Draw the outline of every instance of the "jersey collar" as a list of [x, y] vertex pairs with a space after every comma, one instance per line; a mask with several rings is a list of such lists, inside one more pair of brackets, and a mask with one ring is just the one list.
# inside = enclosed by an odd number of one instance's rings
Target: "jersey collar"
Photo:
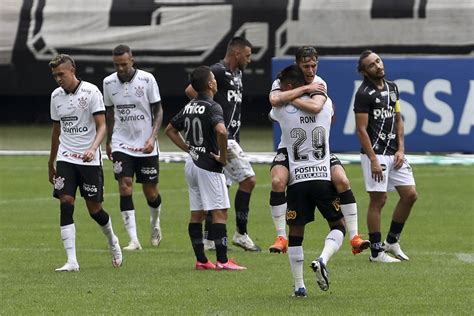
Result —
[[130, 80], [125, 81], [121, 81], [123, 80], [118, 76], [118, 73], [117, 76], [118, 79], [122, 84], [128, 82], [132, 82], [136, 75], [138, 71], [139, 70], [135, 68], [134, 71], [134, 72], [131, 77]]
[[67, 91], [63, 88], [62, 88], [66, 95], [67, 94], [76, 94], [76, 93], [81, 85], [82, 84], [82, 80], [79, 78], [78, 77], [79, 82], [75, 88], [74, 88], [72, 92], [69, 92]]

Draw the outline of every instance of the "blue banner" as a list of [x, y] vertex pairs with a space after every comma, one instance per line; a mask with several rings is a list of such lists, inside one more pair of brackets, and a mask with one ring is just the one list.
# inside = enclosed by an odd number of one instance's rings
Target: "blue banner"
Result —
[[[399, 87], [401, 103], [401, 111], [404, 118], [405, 128], [405, 147], [407, 152], [457, 152], [474, 153], [474, 58], [449, 57], [392, 58], [382, 56], [385, 67], [386, 78], [395, 82]], [[328, 93], [336, 106], [336, 118], [331, 130], [331, 151], [336, 152], [352, 152], [360, 150], [360, 144], [355, 131], [355, 119], [353, 109], [354, 96], [362, 80], [356, 69], [358, 58], [323, 58], [319, 62], [317, 74], [325, 80], [328, 86]], [[294, 62], [294, 58], [272, 58], [272, 79], [284, 67]], [[277, 146], [280, 139], [280, 130], [278, 124], [274, 124], [274, 145]]]

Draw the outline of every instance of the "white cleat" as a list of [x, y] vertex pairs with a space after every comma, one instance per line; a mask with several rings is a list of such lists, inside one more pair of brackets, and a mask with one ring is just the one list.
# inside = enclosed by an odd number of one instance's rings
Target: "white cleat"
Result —
[[142, 246], [140, 244], [138, 240], [136, 241], [130, 241], [128, 245], [125, 247], [123, 247], [123, 250], [131, 251], [142, 250]]
[[386, 241], [385, 240], [382, 246], [382, 247], [385, 251], [386, 252], [391, 254], [396, 258], [403, 261], [407, 261], [410, 259], [409, 258], [401, 249], [399, 242], [398, 242], [391, 244]]
[[214, 251], [216, 250], [215, 243], [213, 240], [204, 239], [203, 242], [204, 246], [204, 250], [209, 251]]
[[62, 266], [62, 267], [55, 269], [56, 272], [78, 272], [79, 270], [79, 266], [77, 262], [75, 263], [71, 263], [67, 262], [67, 263]]
[[329, 275], [328, 271], [321, 258], [319, 258], [313, 261], [312, 260], [311, 266], [310, 266], [315, 273], [316, 279], [316, 281], [322, 291], [327, 291], [329, 288]]
[[122, 266], [122, 262], [123, 260], [121, 248], [119, 243], [119, 239], [115, 236], [114, 241], [112, 245], [109, 245], [109, 249], [112, 256], [112, 264], [114, 268], [118, 268]]
[[241, 234], [237, 232], [235, 232], [232, 243], [236, 246], [240, 247], [247, 251], [251, 251], [260, 252], [261, 248], [254, 243], [247, 233], [243, 234]]
[[388, 255], [385, 251], [380, 251], [376, 257], [369, 256], [369, 261], [373, 262], [388, 263], [394, 263], [401, 262], [400, 260], [392, 257]]
[[152, 227], [152, 228], [150, 241], [152, 246], [157, 247], [159, 246], [162, 240], [162, 236], [161, 229], [159, 226], [156, 226]]

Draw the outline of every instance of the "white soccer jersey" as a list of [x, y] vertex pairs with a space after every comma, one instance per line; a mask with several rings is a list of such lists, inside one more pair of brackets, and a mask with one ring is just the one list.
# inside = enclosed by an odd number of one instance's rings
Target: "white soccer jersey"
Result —
[[329, 139], [331, 123], [331, 119], [333, 112], [331, 99], [328, 97], [320, 113], [316, 114], [309, 113], [302, 111], [290, 104], [277, 108], [273, 108], [273, 116], [280, 124], [282, 131], [281, 140], [287, 147], [290, 170], [290, 174], [289, 185], [300, 182], [315, 180], [331, 180], [330, 167], [330, 152]]
[[61, 130], [59, 139], [60, 143], [56, 160], [61, 161], [84, 165], [101, 165], [100, 147], [97, 149], [94, 160], [90, 162], [82, 162], [83, 153], [92, 145], [96, 135], [96, 126], [93, 114], [99, 112], [105, 113], [105, 109], [102, 94], [96, 86], [86, 81], [81, 81], [76, 90], [72, 93], [66, 93], [64, 89], [59, 87], [54, 90], [51, 96], [50, 111], [52, 121], [59, 121]]
[[[272, 87], [270, 93], [270, 94], [275, 91], [281, 91], [280, 80], [281, 79], [275, 79], [273, 83], [272, 82]], [[320, 77], [316, 75], [315, 76], [313, 82], [317, 82], [323, 84], [327, 91], [327, 83]], [[281, 138], [278, 147], [278, 149], [286, 147]], [[275, 120], [273, 116], [273, 107], [269, 114], [270, 119]]]
[[122, 82], [118, 77], [116, 72], [110, 75], [103, 80], [104, 101], [106, 107], [114, 106], [114, 125], [111, 145], [113, 152], [117, 151], [134, 156], [153, 156], [158, 154], [158, 142], [152, 153], [144, 154], [142, 151], [146, 141], [152, 134], [153, 124], [150, 104], [161, 101], [158, 85], [153, 75], [145, 71], [137, 69], [132, 79], [128, 82]]

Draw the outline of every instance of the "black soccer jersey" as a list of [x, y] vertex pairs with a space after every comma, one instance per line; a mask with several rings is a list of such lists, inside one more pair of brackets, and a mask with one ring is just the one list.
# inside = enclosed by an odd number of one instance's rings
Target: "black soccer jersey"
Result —
[[228, 133], [228, 139], [233, 139], [239, 142], [240, 140], [239, 133], [241, 122], [241, 108], [243, 88], [242, 81], [242, 71], [239, 69], [233, 73], [222, 59], [221, 61], [211, 66], [211, 69], [217, 82], [218, 91], [214, 97], [214, 100], [222, 106], [224, 116], [224, 120]]
[[[368, 123], [367, 130], [373, 149], [376, 154], [389, 155], [394, 155], [398, 148], [398, 140], [396, 132], [397, 129], [395, 117], [396, 112], [399, 111], [399, 93], [398, 88], [394, 82], [385, 80], [385, 85], [383, 89], [379, 91], [366, 77], [358, 90], [355, 97], [354, 108], [355, 113], [368, 113]], [[362, 147], [360, 153], [365, 153]]]
[[218, 150], [217, 138], [214, 127], [219, 123], [224, 123], [222, 107], [209, 97], [199, 95], [196, 99], [191, 100], [177, 115], [173, 117], [170, 123], [175, 128], [180, 131], [184, 131], [184, 138], [186, 143], [190, 149], [190, 154], [195, 164], [199, 167], [206, 170], [219, 173], [223, 171], [223, 165], [212, 157], [211, 152], [217, 154]]

